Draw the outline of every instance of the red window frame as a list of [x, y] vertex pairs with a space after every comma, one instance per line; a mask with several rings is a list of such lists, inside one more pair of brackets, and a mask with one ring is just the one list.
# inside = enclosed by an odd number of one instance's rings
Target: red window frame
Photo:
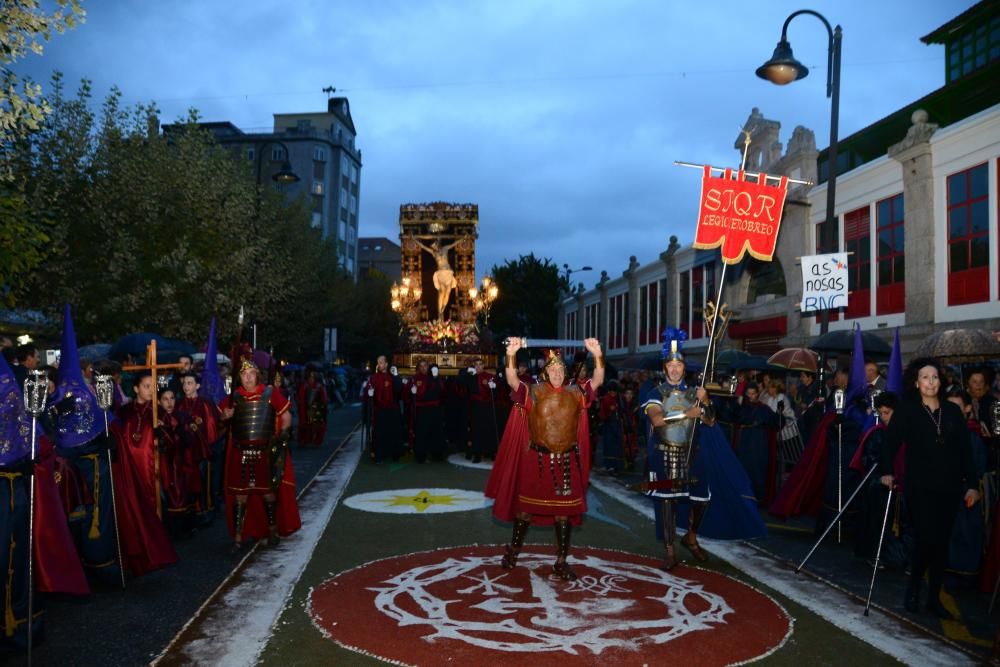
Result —
[[882, 315], [905, 312], [905, 262], [904, 243], [905, 239], [904, 212], [904, 194], [900, 193], [876, 202], [876, 277], [876, 314]]
[[[987, 302], [989, 298], [989, 217], [988, 163], [985, 162], [947, 176], [946, 181], [947, 211], [946, 219], [947, 277], [948, 306]], [[978, 230], [973, 230], [974, 212], [980, 212], [984, 217], [985, 226]], [[980, 194], [972, 189], [976, 179], [981, 177], [986, 186]]]
[[844, 214], [844, 239], [847, 252], [852, 253], [848, 258], [849, 294], [845, 318], [850, 319], [871, 316], [871, 215], [869, 206], [866, 206]]

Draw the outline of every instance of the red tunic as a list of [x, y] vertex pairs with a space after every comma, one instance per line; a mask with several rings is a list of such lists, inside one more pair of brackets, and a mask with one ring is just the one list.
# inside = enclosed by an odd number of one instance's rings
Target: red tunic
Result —
[[33, 548], [36, 567], [35, 572], [35, 583], [39, 591], [83, 595], [89, 594], [90, 590], [67, 523], [67, 516], [63, 509], [55, 479], [56, 457], [49, 439], [44, 436], [38, 439], [39, 456], [34, 468], [36, 486]]
[[159, 494], [153, 433], [151, 404], [133, 401], [122, 407], [117, 420], [110, 426], [117, 445], [118, 460], [114, 464], [114, 479], [122, 552], [126, 568], [137, 576], [176, 562], [178, 558], [157, 513]]
[[181, 421], [186, 415], [175, 412], [160, 412], [160, 481], [167, 512], [175, 514], [185, 513], [191, 510], [197, 495], [201, 490], [201, 480], [190, 444], [194, 441], [186, 436], [186, 420]]
[[[301, 528], [301, 522], [297, 505], [294, 473], [289, 450], [285, 448], [282, 478], [276, 490], [271, 487], [271, 464], [267, 446], [257, 465], [256, 484], [252, 488], [241, 480], [242, 452], [235, 442], [231, 430], [226, 452], [225, 484], [227, 520], [231, 535], [236, 535], [232, 512], [236, 495], [248, 497], [242, 538], [261, 539], [269, 535], [266, 513], [263, 502], [263, 496], [275, 493], [278, 501], [277, 530], [280, 535], [286, 536]], [[269, 401], [276, 413], [274, 436], [280, 432], [281, 417], [290, 408], [290, 403], [281, 391], [272, 390]], [[236, 388], [241, 396], [249, 400], [262, 400], [266, 387], [261, 383], [252, 391], [247, 391], [241, 387]], [[220, 409], [225, 410], [232, 406], [231, 396], [226, 396], [220, 404]]]
[[178, 401], [176, 411], [180, 415], [190, 438], [193, 458], [196, 462], [211, 459], [212, 449], [212, 444], [218, 440], [220, 436], [219, 422], [220, 416], [218, 408], [205, 398], [200, 397], [190, 398], [184, 397]]
[[569, 495], [557, 495], [553, 476], [559, 478], [561, 469], [554, 468], [555, 460], [547, 453], [541, 453], [531, 448], [527, 417], [533, 406], [528, 386], [522, 383], [511, 395], [514, 406], [507, 423], [498, 454], [485, 490], [485, 495], [495, 499], [493, 515], [504, 521], [512, 521], [520, 513], [531, 514], [533, 525], [552, 525], [555, 516], [567, 516], [574, 525], [579, 525], [586, 510], [586, 491], [589, 484], [590, 444], [587, 408], [595, 398], [589, 382], [581, 387], [559, 387], [557, 391], [579, 391], [580, 405], [577, 432], [577, 452], [564, 455], [569, 457], [570, 491]]

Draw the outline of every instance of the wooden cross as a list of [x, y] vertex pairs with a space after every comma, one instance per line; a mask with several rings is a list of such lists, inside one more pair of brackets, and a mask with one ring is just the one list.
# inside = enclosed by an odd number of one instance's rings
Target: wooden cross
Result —
[[156, 340], [152, 339], [147, 348], [146, 361], [146, 365], [131, 365], [122, 367], [122, 371], [147, 370], [151, 371], [153, 389], [152, 402], [152, 407], [153, 427], [158, 426], [158, 399], [157, 395], [158, 387], [157, 377], [159, 369], [173, 369], [180, 368], [181, 364], [177, 363], [173, 364], [157, 364], [157, 359]]
[[[152, 385], [152, 425], [154, 429], [158, 426], [158, 399], [157, 392], [158, 388], [157, 377], [159, 369], [171, 369], [180, 368], [181, 364], [157, 364], [156, 340], [152, 339], [147, 348], [146, 365], [131, 365], [122, 367], [122, 371], [147, 370], [151, 371]], [[159, 453], [156, 449], [156, 439], [154, 434], [154, 467], [157, 515], [162, 519], [160, 471], [160, 458]]]

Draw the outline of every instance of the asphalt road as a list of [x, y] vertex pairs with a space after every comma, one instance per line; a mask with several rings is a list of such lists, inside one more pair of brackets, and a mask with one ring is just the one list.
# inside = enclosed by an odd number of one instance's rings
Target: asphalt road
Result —
[[[92, 596], [82, 599], [69, 596], [47, 596], [43, 602], [46, 615], [44, 636], [33, 652], [33, 660], [36, 665], [113, 666], [145, 665], [161, 651], [226, 577], [244, 555], [229, 555], [230, 539], [221, 513], [213, 523], [190, 537], [174, 541], [180, 562], [168, 568], [129, 580], [125, 591], [91, 580]], [[360, 420], [360, 408], [348, 407], [330, 412], [326, 440], [321, 448], [301, 449], [293, 444], [292, 455], [297, 485], [300, 490], [315, 475], [334, 449]], [[24, 653], [0, 653], [0, 664], [25, 664]]]

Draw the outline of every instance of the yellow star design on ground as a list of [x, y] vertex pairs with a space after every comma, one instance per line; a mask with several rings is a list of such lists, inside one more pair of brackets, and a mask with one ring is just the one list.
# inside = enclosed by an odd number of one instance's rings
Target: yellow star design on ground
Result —
[[462, 500], [453, 494], [441, 495], [431, 495], [428, 491], [424, 490], [414, 496], [404, 495], [396, 495], [389, 498], [375, 500], [371, 502], [385, 503], [389, 506], [412, 506], [417, 512], [424, 512], [430, 505], [453, 505], [457, 501]]

